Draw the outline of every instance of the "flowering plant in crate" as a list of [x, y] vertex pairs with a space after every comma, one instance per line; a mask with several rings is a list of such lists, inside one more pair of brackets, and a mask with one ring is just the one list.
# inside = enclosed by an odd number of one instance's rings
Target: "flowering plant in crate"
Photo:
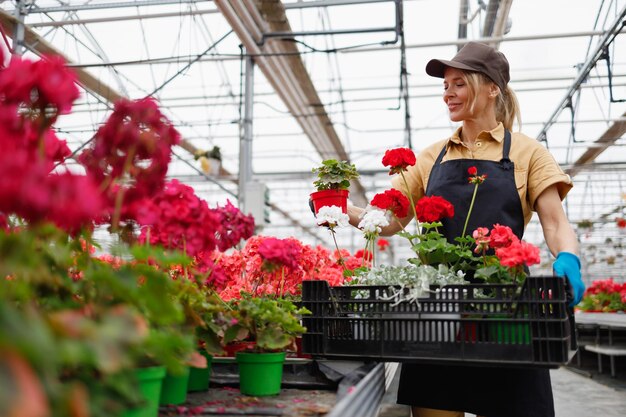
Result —
[[[414, 204], [409, 193], [408, 199], [400, 190], [391, 189], [375, 195], [364, 212], [361, 226], [368, 244], [372, 239], [372, 235], [380, 232], [383, 227], [392, 222], [400, 223], [400, 219], [405, 218], [411, 210], [416, 221], [416, 232], [412, 233], [404, 228], [398, 234], [407, 240], [416, 256], [407, 260], [420, 270], [410, 270], [421, 278], [415, 286], [424, 288], [429, 279], [435, 284], [456, 283], [459, 276], [463, 277], [469, 270], [474, 271], [474, 277], [490, 283], [513, 283], [521, 285], [526, 275], [524, 267], [539, 263], [539, 249], [532, 245], [517, 238], [509, 227], [496, 224], [490, 229], [486, 227], [480, 227], [468, 234], [467, 226], [473, 209], [478, 188], [488, 177], [477, 172], [476, 167], [469, 167], [468, 172], [468, 186], [474, 186], [473, 196], [467, 213], [458, 213], [452, 204], [440, 196], [425, 196]], [[400, 174], [408, 190], [404, 173], [409, 166], [415, 165], [415, 157], [409, 149], [401, 148], [387, 151], [382, 163], [390, 168], [390, 175]], [[456, 237], [454, 243], [449, 242], [440, 232], [443, 217], [465, 216], [464, 227], [461, 237]], [[372, 271], [361, 277], [367, 282], [383, 282], [404, 287], [408, 284], [401, 279], [395, 282], [390, 278], [396, 275], [403, 277], [406, 271], [396, 274], [390, 274], [390, 269], [383, 269], [375, 281], [377, 270]], [[373, 231], [366, 221], [369, 218], [380, 219]]]
[[578, 307], [581, 311], [596, 312], [622, 312], [626, 311], [626, 283], [617, 283], [611, 278], [603, 280], [595, 280], [586, 290], [582, 300]]

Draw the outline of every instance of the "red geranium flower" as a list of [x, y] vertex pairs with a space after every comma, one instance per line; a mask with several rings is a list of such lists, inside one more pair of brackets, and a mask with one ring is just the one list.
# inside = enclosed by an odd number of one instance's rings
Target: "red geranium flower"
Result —
[[389, 241], [385, 240], [387, 239], [380, 238], [379, 240], [378, 238], [377, 244], [380, 251], [385, 251], [389, 246]]
[[354, 257], [358, 259], [362, 259], [368, 262], [372, 260], [372, 252], [368, 250], [361, 249], [357, 251], [356, 251], [354, 255]]
[[486, 174], [481, 175], [477, 175], [478, 169], [474, 166], [472, 166], [468, 168], [468, 173], [470, 176], [468, 179], [469, 183], [478, 185], [483, 183], [486, 180], [487, 176]]
[[381, 209], [390, 211], [398, 218], [403, 218], [407, 216], [410, 202], [404, 194], [398, 190], [394, 189], [391, 189], [375, 195], [370, 204]]
[[519, 240], [515, 234], [513, 233], [511, 228], [507, 226], [503, 226], [499, 224], [494, 224], [490, 237], [489, 242], [490, 247], [495, 248], [504, 248]]
[[508, 247], [502, 247], [496, 250], [496, 255], [499, 259], [501, 264], [505, 266], [514, 268], [526, 265], [528, 266], [540, 263], [540, 253], [539, 248], [527, 242], [517, 240], [509, 245]]
[[397, 148], [395, 149], [387, 150], [384, 155], [382, 161], [383, 165], [390, 167], [390, 175], [405, 171], [408, 166], [413, 166], [416, 162], [416, 158], [414, 153], [411, 149], [407, 148]]
[[426, 222], [430, 223], [439, 221], [445, 217], [454, 217], [454, 207], [450, 202], [439, 196], [422, 197], [416, 205], [416, 211], [417, 217], [420, 222]]
[[616, 221], [618, 229], [619, 228], [626, 228], [626, 219], [622, 218], [618, 218]]

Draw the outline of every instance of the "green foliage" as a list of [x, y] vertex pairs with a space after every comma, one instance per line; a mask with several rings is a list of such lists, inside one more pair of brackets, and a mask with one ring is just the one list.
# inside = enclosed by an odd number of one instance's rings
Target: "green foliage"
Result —
[[212, 321], [222, 309], [193, 279], [172, 279], [168, 272], [173, 264], [187, 265], [189, 261], [184, 255], [153, 247], [120, 245], [115, 252], [124, 261], [116, 265], [96, 259], [86, 248], [90, 242], [90, 235], [74, 239], [50, 225], [22, 229], [17, 233], [0, 233], [0, 366], [0, 415], [11, 415], [14, 409], [24, 407], [24, 396], [41, 393], [30, 402], [54, 416], [71, 415], [71, 407], [82, 407], [95, 417], [111, 416], [140, 403], [141, 397], [130, 375], [135, 367], [158, 364], [166, 366], [170, 372], [181, 371], [197, 348], [195, 329], [200, 326], [206, 339], [212, 338], [212, 351], [218, 350], [220, 326]]
[[626, 303], [622, 301], [622, 295], [618, 292], [614, 292], [610, 293], [606, 292], [600, 292], [596, 294], [592, 294], [586, 293], [578, 306], [581, 310], [586, 311], [611, 312], [622, 312], [626, 311]]
[[285, 349], [295, 343], [296, 336], [303, 334], [306, 330], [300, 323], [299, 317], [304, 314], [311, 314], [306, 308], [298, 308], [291, 301], [281, 298], [274, 299], [246, 296], [238, 301], [234, 309], [234, 325], [228, 329], [225, 341], [248, 339], [256, 342], [255, 351], [276, 351]]
[[350, 185], [350, 181], [359, 178], [359, 174], [354, 164], [352, 164], [346, 161], [339, 161], [334, 159], [323, 160], [321, 167], [313, 168], [312, 172], [317, 174], [318, 178], [314, 183], [314, 184], [318, 191], [331, 189], [344, 190], [348, 189]]

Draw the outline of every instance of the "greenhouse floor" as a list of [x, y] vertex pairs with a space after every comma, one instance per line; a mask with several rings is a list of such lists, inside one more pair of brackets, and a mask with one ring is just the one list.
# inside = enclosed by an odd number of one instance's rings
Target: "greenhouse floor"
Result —
[[[337, 401], [339, 389], [313, 371], [306, 365], [287, 366], [281, 395], [261, 398], [244, 396], [239, 393], [235, 376], [231, 369], [223, 368], [222, 373], [214, 376], [219, 384], [213, 383], [208, 391], [197, 393], [189, 393], [186, 404], [179, 406], [170, 406], [161, 408], [160, 416], [218, 415], [230, 417], [239, 416], [267, 416], [320, 417], [332, 411]], [[556, 417], [586, 417], [591, 414], [604, 417], [622, 417], [626, 408], [626, 371], [618, 372], [615, 378], [606, 373], [599, 374], [592, 357], [584, 356], [580, 366], [570, 366], [552, 370], [551, 375], [555, 401]], [[395, 404], [399, 372], [397, 372], [382, 400], [378, 417], [410, 417], [409, 407]], [[472, 413], [465, 417], [475, 417]]]

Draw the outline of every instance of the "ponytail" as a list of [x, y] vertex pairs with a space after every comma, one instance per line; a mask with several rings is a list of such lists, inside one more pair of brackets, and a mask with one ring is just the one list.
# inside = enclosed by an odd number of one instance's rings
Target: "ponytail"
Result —
[[521, 130], [522, 125], [520, 107], [515, 92], [507, 85], [504, 92], [501, 91], [496, 101], [496, 107], [495, 109], [497, 121], [502, 122], [505, 128], [513, 132], [513, 124], [517, 120], [518, 130]]

